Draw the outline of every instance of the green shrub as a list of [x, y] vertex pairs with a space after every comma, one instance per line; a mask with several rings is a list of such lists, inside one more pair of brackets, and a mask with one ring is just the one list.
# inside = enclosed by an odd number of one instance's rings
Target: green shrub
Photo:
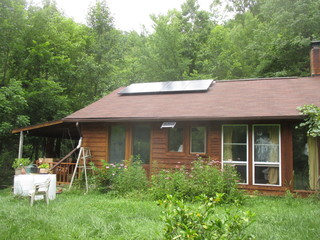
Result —
[[217, 193], [215, 198], [209, 198], [203, 194], [199, 198], [201, 202], [200, 206], [196, 208], [185, 204], [182, 200], [177, 199], [171, 195], [168, 195], [166, 200], [162, 201], [159, 201], [159, 204], [164, 206], [166, 210], [162, 212], [162, 218], [165, 223], [165, 233], [164, 235], [165, 239], [191, 239], [195, 240], [210, 239], [240, 239], [252, 239], [253, 237], [246, 234], [244, 230], [249, 226], [253, 215], [249, 212], [238, 211], [233, 213], [227, 211], [222, 214], [216, 214], [215, 205], [221, 201], [223, 194], [219, 194]]
[[102, 167], [95, 167], [92, 163], [91, 165], [94, 171], [93, 179], [92, 179], [95, 184], [97, 189], [101, 192], [112, 192], [117, 195], [122, 195], [127, 194], [134, 191], [146, 191], [148, 184], [146, 173], [142, 166], [140, 159], [131, 159], [133, 160], [123, 161], [123, 163], [114, 164], [110, 164], [103, 160], [102, 163]]
[[124, 167], [124, 164], [110, 164], [104, 160], [101, 160], [102, 164], [102, 166], [101, 167], [97, 167], [92, 163], [90, 163], [91, 166], [94, 172], [93, 176], [92, 177], [92, 182], [95, 182], [96, 188], [98, 190], [101, 192], [105, 193], [110, 191], [114, 189], [114, 180], [115, 178]]
[[118, 194], [123, 195], [134, 192], [135, 191], [144, 191], [147, 189], [148, 185], [148, 181], [147, 177], [146, 172], [142, 166], [142, 164], [141, 160], [137, 159], [132, 159], [134, 160], [125, 161], [125, 165], [118, 174], [116, 174], [113, 182], [114, 186], [113, 190], [117, 192]]
[[194, 200], [198, 195], [204, 194], [210, 197], [214, 197], [216, 193], [224, 193], [224, 202], [241, 202], [243, 199], [243, 195], [236, 185], [239, 178], [235, 170], [231, 167], [227, 167], [222, 170], [220, 168], [220, 163], [216, 161], [206, 160], [199, 158], [197, 161], [193, 162], [191, 169], [187, 170], [183, 167], [177, 170], [167, 171], [169, 170], [162, 170], [157, 174], [152, 176], [152, 186], [150, 190], [151, 194], [154, 199], [163, 199], [168, 195], [172, 195], [180, 199]]
[[157, 200], [166, 198], [167, 195], [173, 195], [177, 197], [178, 198], [185, 198], [185, 197], [188, 193], [190, 189], [188, 183], [188, 181], [185, 169], [183, 167], [178, 170], [168, 171], [170, 170], [163, 170], [156, 174], [151, 177], [151, 181], [152, 187], [151, 185], [150, 192], [151, 194], [153, 199]]

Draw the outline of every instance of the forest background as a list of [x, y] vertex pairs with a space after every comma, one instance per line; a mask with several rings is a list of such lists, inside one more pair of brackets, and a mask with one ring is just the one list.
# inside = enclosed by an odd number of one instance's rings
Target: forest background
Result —
[[[59, 119], [89, 104], [121, 86], [137, 82], [165, 81], [199, 79], [213, 79], [218, 80], [265, 77], [310, 76], [309, 65], [310, 41], [320, 39], [320, 0], [212, 0], [211, 11], [200, 10], [197, 0], [186, 0], [179, 10], [170, 10], [164, 15], [150, 15], [154, 23], [152, 32], [125, 32], [115, 28], [107, 0], [97, 1], [88, 11], [86, 24], [78, 24], [60, 12], [53, 0], [44, 0], [42, 6], [32, 6], [24, 0], [0, 0], [0, 185], [10, 181], [13, 174], [12, 163], [17, 156], [18, 144], [18, 136], [11, 134], [12, 129], [25, 126]], [[24, 156], [34, 160], [41, 156], [44, 139], [27, 137], [24, 147]], [[226, 15], [234, 17], [225, 19]]]

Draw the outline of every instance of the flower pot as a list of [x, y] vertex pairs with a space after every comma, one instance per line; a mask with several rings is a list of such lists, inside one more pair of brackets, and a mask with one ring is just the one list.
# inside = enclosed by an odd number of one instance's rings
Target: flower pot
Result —
[[25, 168], [16, 168], [15, 171], [15, 175], [26, 174]]
[[21, 168], [16, 168], [15, 171], [15, 175], [20, 175], [21, 173]]
[[38, 171], [38, 169], [36, 165], [34, 164], [29, 164], [31, 165], [27, 166], [26, 171], [28, 174], [33, 173], [37, 173]]
[[45, 168], [39, 168], [39, 173], [42, 174], [47, 174], [49, 171], [49, 169]]

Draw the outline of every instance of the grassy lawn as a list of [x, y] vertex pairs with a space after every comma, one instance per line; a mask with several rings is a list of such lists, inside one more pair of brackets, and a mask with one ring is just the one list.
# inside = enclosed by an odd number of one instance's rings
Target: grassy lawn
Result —
[[[55, 200], [50, 202], [49, 206], [45, 205], [44, 201], [37, 201], [34, 206], [30, 207], [26, 198], [14, 197], [9, 189], [0, 190], [0, 239], [162, 239], [164, 225], [160, 218], [162, 209], [153, 201], [147, 201], [111, 197], [107, 195], [91, 193], [87, 195], [79, 194], [63, 193], [57, 196]], [[320, 239], [320, 202], [313, 199], [294, 199], [287, 197], [281, 198], [256, 196], [258, 197], [247, 197], [244, 205], [238, 208], [245, 210], [249, 210], [255, 213], [254, 223], [246, 230], [257, 237], [255, 239]], [[235, 206], [221, 206], [218, 211], [222, 211], [226, 208], [235, 208]]]

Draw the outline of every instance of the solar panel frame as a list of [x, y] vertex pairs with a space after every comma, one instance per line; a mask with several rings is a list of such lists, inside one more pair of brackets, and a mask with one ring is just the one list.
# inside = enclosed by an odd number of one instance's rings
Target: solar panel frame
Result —
[[169, 93], [188, 92], [192, 92], [207, 91], [213, 82], [213, 80], [187, 80], [183, 81], [176, 81], [160, 82], [140, 83], [136, 83], [132, 84], [119, 92], [118, 94], [123, 95], [146, 94]]

